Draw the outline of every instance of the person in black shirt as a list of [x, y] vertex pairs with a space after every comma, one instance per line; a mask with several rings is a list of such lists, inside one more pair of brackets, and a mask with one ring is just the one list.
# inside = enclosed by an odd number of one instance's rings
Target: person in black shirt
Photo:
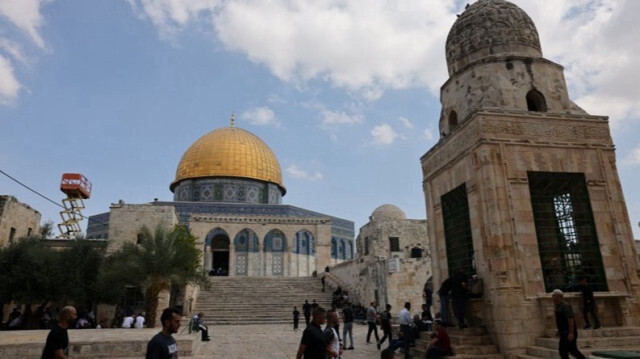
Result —
[[326, 310], [318, 305], [313, 311], [313, 319], [309, 325], [305, 329], [296, 355], [296, 359], [326, 359], [326, 344], [325, 336], [321, 327], [326, 323]]
[[579, 359], [587, 359], [577, 348], [577, 339], [578, 335], [573, 312], [571, 305], [563, 300], [563, 292], [559, 289], [555, 289], [552, 293], [552, 298], [555, 305], [555, 314], [557, 329], [557, 335], [559, 338], [559, 349], [558, 349], [561, 359], [568, 359], [570, 354]]
[[45, 346], [40, 359], [66, 359], [68, 355], [69, 342], [67, 329], [74, 326], [73, 325], [77, 317], [77, 313], [75, 308], [71, 306], [67, 306], [62, 309], [59, 316], [59, 322], [53, 326], [47, 337]]
[[464, 320], [465, 313], [467, 305], [468, 289], [468, 281], [467, 277], [462, 268], [459, 268], [453, 277], [451, 291], [451, 296], [453, 300], [459, 327], [462, 329], [467, 327]]
[[311, 313], [311, 304], [308, 303], [308, 300], [305, 300], [305, 302], [302, 307], [305, 319], [305, 325], [309, 325]]
[[[354, 313], [351, 304], [347, 303], [345, 308], [343, 310], [343, 320], [344, 324], [343, 331], [343, 341], [344, 347], [348, 350], [354, 350], [353, 343], [353, 329]], [[351, 342], [351, 346], [347, 347], [347, 334], [348, 334]]]
[[390, 304], [386, 304], [385, 309], [386, 310], [381, 313], [380, 318], [381, 324], [381, 328], [383, 332], [383, 337], [376, 343], [379, 350], [382, 344], [388, 337], [389, 341], [389, 346], [393, 338], [392, 335], [391, 320], [391, 316], [390, 311], [392, 307]]
[[585, 323], [585, 329], [591, 328], [591, 326], [588, 314], [590, 313], [593, 317], [595, 326], [594, 329], [599, 329], [601, 326], [600, 321], [597, 314], [597, 307], [596, 307], [593, 289], [588, 285], [586, 277], [582, 277], [580, 283], [580, 289], [582, 293], [583, 303], [583, 315]]
[[293, 328], [294, 330], [298, 330], [299, 315], [301, 313], [298, 311], [296, 306], [294, 306], [293, 313]]
[[175, 308], [167, 308], [163, 310], [160, 318], [162, 325], [162, 331], [157, 334], [148, 342], [145, 359], [178, 359], [178, 350], [176, 341], [172, 336], [172, 334], [177, 333], [180, 326], [180, 311]]
[[443, 322], [444, 326], [450, 326], [449, 303], [449, 297], [451, 289], [452, 279], [447, 277], [442, 283], [437, 293], [440, 299], [441, 310], [440, 311], [441, 317], [440, 317]]

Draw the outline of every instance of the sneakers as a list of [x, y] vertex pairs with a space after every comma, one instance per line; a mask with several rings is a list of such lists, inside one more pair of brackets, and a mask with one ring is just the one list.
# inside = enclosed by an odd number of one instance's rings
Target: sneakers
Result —
[[355, 347], [351, 346], [346, 349], [348, 350], [354, 350], [354, 348]]
[[602, 327], [600, 326], [602, 325], [598, 324], [593, 328], [595, 329], [599, 329]]

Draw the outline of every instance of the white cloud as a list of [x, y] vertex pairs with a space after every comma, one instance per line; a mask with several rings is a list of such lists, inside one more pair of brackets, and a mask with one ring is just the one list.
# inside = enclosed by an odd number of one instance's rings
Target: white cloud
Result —
[[383, 145], [389, 145], [393, 143], [398, 136], [398, 135], [390, 125], [386, 124], [382, 124], [374, 127], [370, 132], [373, 139], [373, 143]]
[[640, 147], [637, 147], [631, 151], [627, 156], [622, 159], [622, 164], [635, 165], [640, 165]]
[[322, 128], [330, 128], [339, 125], [348, 125], [359, 124], [364, 122], [364, 118], [359, 115], [348, 115], [344, 112], [340, 112], [327, 110], [323, 110], [322, 113], [323, 120], [322, 121]]
[[299, 168], [295, 165], [292, 164], [286, 168], [286, 172], [292, 177], [298, 179], [314, 181], [323, 179], [323, 174], [317, 171], [312, 174], [304, 170]]
[[163, 38], [172, 39], [185, 27], [189, 24], [190, 21], [199, 19], [201, 15], [211, 14], [222, 1], [221, 0], [126, 0], [131, 6], [136, 14], [143, 18], [148, 18], [158, 29], [160, 34]]
[[[27, 43], [32, 43], [41, 49], [45, 49], [45, 43], [38, 31], [43, 24], [43, 18], [40, 12], [41, 8], [48, 0], [0, 0], [0, 16], [8, 20], [7, 24], [11, 24], [21, 32], [27, 35], [28, 39]], [[13, 103], [18, 97], [20, 91], [23, 87], [18, 78], [14, 64], [28, 65], [30, 61], [24, 54], [21, 44], [6, 37], [6, 33], [11, 33], [0, 27], [0, 105], [7, 105]]]
[[423, 135], [426, 140], [431, 141], [435, 139], [435, 134], [433, 129], [432, 128], [428, 128], [423, 131]]
[[40, 48], [44, 48], [45, 44], [38, 32], [38, 28], [42, 26], [43, 20], [40, 10], [41, 6], [49, 0], [2, 0], [0, 3], [0, 15], [6, 18], [17, 27], [28, 35], [33, 42]]
[[[214, 31], [217, 41], [227, 48], [244, 54], [253, 61], [264, 65], [281, 80], [297, 85], [312, 79], [320, 79], [334, 86], [354, 91], [367, 101], [376, 101], [389, 89], [425, 86], [436, 96], [447, 77], [444, 49], [445, 39], [456, 18], [455, 14], [463, 11], [464, 1], [412, 0], [397, 2], [378, 0], [319, 0], [315, 1], [265, 0], [228, 1], [218, 0], [128, 0], [157, 25], [161, 33], [170, 34], [186, 27], [190, 21], [206, 21]], [[640, 96], [640, 87], [634, 83], [640, 55], [640, 26], [636, 26], [636, 14], [640, 13], [640, 0], [511, 0], [526, 11], [536, 23], [545, 57], [564, 66], [571, 97], [588, 111], [597, 114], [613, 114], [612, 123], [615, 129], [617, 121], [640, 121], [640, 106], [634, 104]]]
[[403, 117], [399, 117], [399, 119], [398, 119], [402, 124], [405, 127], [409, 129], [413, 128], [414, 127], [413, 125], [407, 118]]
[[256, 107], [242, 113], [241, 118], [245, 120], [254, 125], [263, 126], [278, 126], [279, 124], [275, 115], [274, 111], [268, 107]]
[[9, 60], [0, 54], [0, 104], [9, 104], [16, 99], [21, 86], [14, 74], [13, 68]]

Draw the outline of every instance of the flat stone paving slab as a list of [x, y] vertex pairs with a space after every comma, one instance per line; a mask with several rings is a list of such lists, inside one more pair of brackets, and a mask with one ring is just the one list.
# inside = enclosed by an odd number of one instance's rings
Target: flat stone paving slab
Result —
[[[302, 334], [302, 330], [292, 331], [292, 325], [278, 324], [259, 324], [254, 325], [227, 325], [221, 326], [209, 325], [211, 341], [207, 342], [200, 342], [198, 333], [189, 335], [181, 327], [176, 339], [194, 338], [195, 342], [192, 356], [181, 357], [181, 359], [247, 359], [251, 358], [270, 359], [291, 359], [295, 358]], [[69, 332], [71, 342], [98, 342], [109, 341], [117, 345], [118, 341], [129, 342], [133, 340], [148, 341], [160, 329], [88, 329], [84, 330], [73, 330]], [[380, 354], [375, 344], [375, 339], [372, 334], [372, 344], [366, 344], [367, 325], [354, 324], [354, 344], [355, 350], [345, 350], [342, 359], [364, 359], [379, 358]], [[26, 344], [39, 345], [40, 351], [44, 344], [48, 331], [42, 330], [33, 330], [29, 331], [0, 331], [0, 347], [18, 344]], [[143, 356], [131, 356], [123, 359], [139, 358]], [[69, 357], [73, 359], [73, 352]]]

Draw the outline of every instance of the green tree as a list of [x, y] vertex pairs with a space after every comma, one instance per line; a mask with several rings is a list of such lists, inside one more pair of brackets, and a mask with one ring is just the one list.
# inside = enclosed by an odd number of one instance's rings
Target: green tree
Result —
[[[106, 261], [100, 276], [101, 288], [112, 288], [112, 293], [107, 297], [103, 297], [104, 301], [113, 303], [116, 294], [123, 294], [125, 285], [140, 287], [145, 296], [146, 323], [150, 327], [155, 327], [158, 305], [158, 296], [161, 291], [170, 289], [172, 285], [181, 286], [188, 284], [208, 284], [207, 279], [200, 267], [200, 261], [201, 251], [195, 246], [196, 238], [188, 233], [185, 227], [179, 225], [170, 230], [159, 224], [152, 233], [147, 227], [142, 227], [139, 232], [137, 244], [126, 242], [119, 251], [113, 253]], [[114, 290], [117, 285], [118, 289]]]
[[7, 303], [13, 300], [17, 302], [26, 304], [27, 311], [25, 315], [31, 326], [36, 322], [31, 317], [30, 306], [34, 303], [40, 303], [43, 307], [47, 303], [60, 297], [62, 293], [66, 288], [60, 285], [64, 274], [59, 265], [60, 255], [44, 245], [43, 239], [36, 237], [27, 237], [19, 240], [0, 250], [0, 303]]

